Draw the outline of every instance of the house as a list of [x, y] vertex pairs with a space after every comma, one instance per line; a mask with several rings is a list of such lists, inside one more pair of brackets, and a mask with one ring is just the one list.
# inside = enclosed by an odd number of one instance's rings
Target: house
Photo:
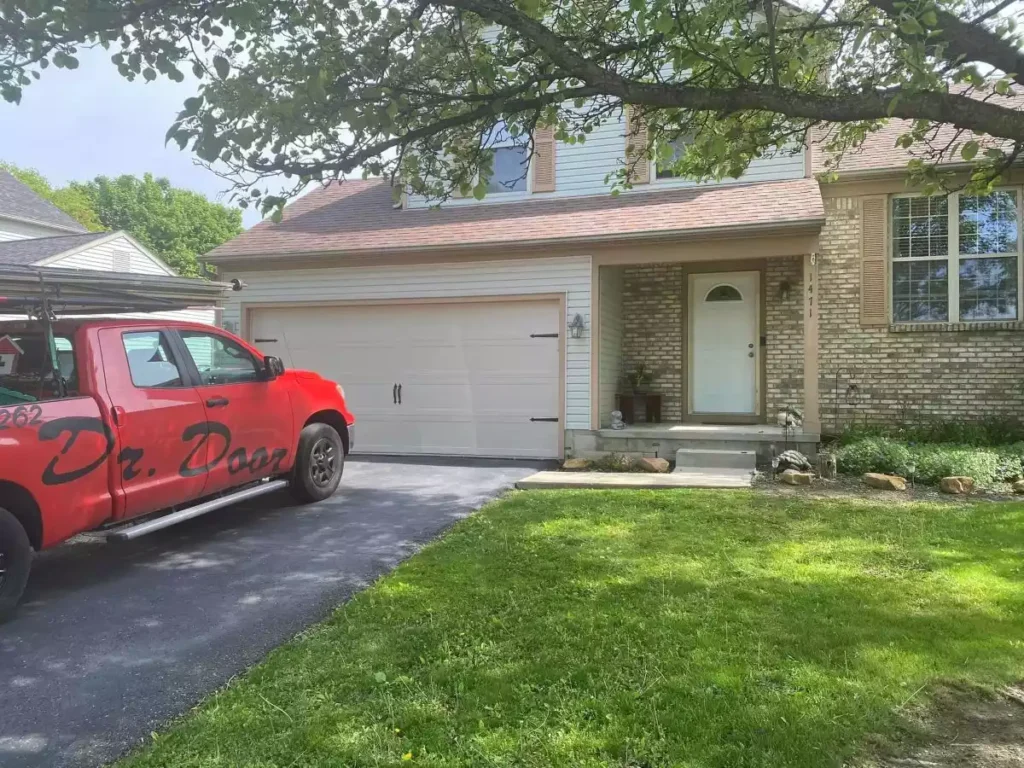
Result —
[[[34, 192], [8, 172], [0, 170], [0, 269], [6, 266], [49, 267], [151, 275], [175, 275], [174, 270], [125, 232], [90, 232], [74, 219]], [[169, 318], [216, 324], [216, 310], [200, 308], [165, 314]]]
[[[649, 165], [635, 172], [634, 189], [612, 197], [605, 178], [626, 162], [627, 134], [622, 122], [603, 125], [585, 144], [539, 143], [528, 174], [495, 180], [485, 200], [455, 199], [436, 209], [410, 195], [396, 208], [390, 186], [379, 180], [350, 180], [317, 189], [286, 207], [281, 223], [264, 222], [206, 255], [225, 279], [239, 278], [249, 286], [225, 308], [224, 322], [290, 366], [314, 369], [344, 384], [358, 419], [361, 451], [547, 458], [611, 451], [666, 454], [691, 444], [755, 448], [762, 457], [788, 443], [813, 449], [821, 433], [852, 422], [1018, 415], [1024, 405], [1024, 355], [1020, 355], [1021, 188], [1013, 185], [991, 197], [922, 198], [905, 188], [906, 153], [893, 148], [894, 124], [843, 160], [839, 182], [818, 180], [824, 166], [820, 147], [785, 147], [755, 161], [740, 179], [698, 185]], [[660, 398], [634, 398], [634, 409], [660, 411], [660, 421], [611, 430], [612, 414], [627, 393], [623, 378], [640, 362], [655, 371], [650, 389]], [[778, 426], [779, 412], [800, 414], [802, 425], [788, 434]], [[518, 168], [523, 158], [495, 156], [495, 168]]]

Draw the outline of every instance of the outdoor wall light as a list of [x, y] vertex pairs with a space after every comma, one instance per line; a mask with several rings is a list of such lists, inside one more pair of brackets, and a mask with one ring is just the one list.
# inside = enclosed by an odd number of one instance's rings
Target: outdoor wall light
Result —
[[581, 314], [577, 313], [567, 327], [572, 338], [582, 338], [584, 334], [585, 328], [584, 320]]

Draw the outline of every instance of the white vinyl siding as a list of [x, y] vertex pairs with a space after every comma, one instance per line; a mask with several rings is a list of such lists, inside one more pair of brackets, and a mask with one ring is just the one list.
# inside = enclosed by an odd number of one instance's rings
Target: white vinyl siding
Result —
[[615, 396], [621, 374], [623, 269], [614, 267], [601, 267], [599, 274], [599, 366], [599, 414], [601, 427], [608, 426], [611, 422], [610, 414], [615, 407]]
[[0, 242], [76, 234], [74, 231], [14, 220], [0, 216]]
[[83, 249], [65, 258], [47, 262], [45, 266], [56, 268], [94, 270], [107, 272], [118, 271], [128, 264], [128, 271], [133, 274], [164, 275], [174, 274], [134, 245], [128, 238], [122, 236]]
[[429, 298], [460, 298], [510, 295], [564, 294], [566, 298], [566, 324], [577, 312], [583, 316], [588, 332], [580, 339], [566, 338], [566, 416], [564, 429], [588, 429], [590, 421], [591, 261], [589, 255], [560, 258], [529, 258], [516, 260], [378, 267], [351, 267], [296, 270], [232, 272], [225, 268], [221, 280], [239, 278], [248, 285], [243, 291], [231, 295], [224, 309], [224, 326], [235, 330], [241, 328], [240, 305], [371, 300], [395, 300]]
[[[615, 181], [614, 174], [625, 165], [625, 120], [620, 117], [605, 122], [588, 135], [584, 143], [571, 145], [556, 141], [556, 190], [536, 197], [531, 194], [487, 195], [482, 202], [471, 198], [454, 199], [444, 202], [445, 206], [513, 203], [517, 201], [558, 197], [572, 197], [609, 194]], [[754, 160], [739, 179], [724, 179], [720, 182], [706, 182], [706, 184], [728, 184], [783, 180], [803, 178], [805, 174], [804, 152], [797, 147], [797, 151], [781, 150]], [[655, 179], [652, 171], [650, 184], [636, 185], [628, 194], [696, 186], [693, 180], [671, 178]], [[424, 208], [430, 205], [423, 197], [409, 195], [408, 208]]]

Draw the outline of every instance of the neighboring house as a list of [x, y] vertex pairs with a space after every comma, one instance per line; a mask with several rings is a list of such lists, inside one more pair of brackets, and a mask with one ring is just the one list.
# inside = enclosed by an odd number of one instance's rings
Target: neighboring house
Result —
[[[29, 266], [154, 275], [175, 275], [175, 271], [125, 232], [89, 232], [76, 221], [5, 171], [0, 170], [0, 270], [5, 266]], [[169, 313], [158, 313], [158, 316], [216, 324], [216, 310], [203, 308]]]
[[[523, 154], [511, 147], [497, 149], [495, 169], [507, 169], [483, 201], [460, 199], [433, 210], [414, 197], [395, 208], [390, 187], [379, 180], [347, 181], [315, 190], [286, 208], [281, 223], [262, 223], [206, 255], [225, 279], [240, 278], [249, 286], [225, 308], [225, 324], [292, 366], [315, 369], [343, 384], [358, 418], [360, 451], [547, 458], [602, 450], [662, 454], [712, 436], [728, 449], [755, 440], [762, 454], [789, 441], [812, 447], [820, 431], [854, 421], [894, 421], [908, 418], [1019, 415], [1024, 401], [1019, 304], [1021, 190], [1014, 188], [990, 198], [953, 198], [952, 204], [903, 197], [906, 156], [892, 152], [893, 126], [844, 159], [842, 182], [819, 184], [813, 150], [780, 151], [755, 162], [741, 180], [697, 185], [641, 165], [632, 190], [613, 198], [604, 179], [627, 161], [627, 139], [621, 122], [581, 145], [566, 145], [540, 136], [528, 176], [518, 181]], [[608, 429], [625, 374], [641, 361], [656, 371], [651, 389], [661, 395], [662, 425], [616, 432]], [[803, 412], [803, 429], [788, 437], [772, 426], [786, 407]]]

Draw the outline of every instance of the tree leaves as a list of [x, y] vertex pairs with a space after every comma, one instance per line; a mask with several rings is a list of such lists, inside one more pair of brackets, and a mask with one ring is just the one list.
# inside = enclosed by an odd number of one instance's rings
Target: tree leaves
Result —
[[218, 76], [222, 79], [226, 79], [230, 73], [231, 67], [229, 61], [224, 56], [218, 55], [213, 57], [213, 65]]

